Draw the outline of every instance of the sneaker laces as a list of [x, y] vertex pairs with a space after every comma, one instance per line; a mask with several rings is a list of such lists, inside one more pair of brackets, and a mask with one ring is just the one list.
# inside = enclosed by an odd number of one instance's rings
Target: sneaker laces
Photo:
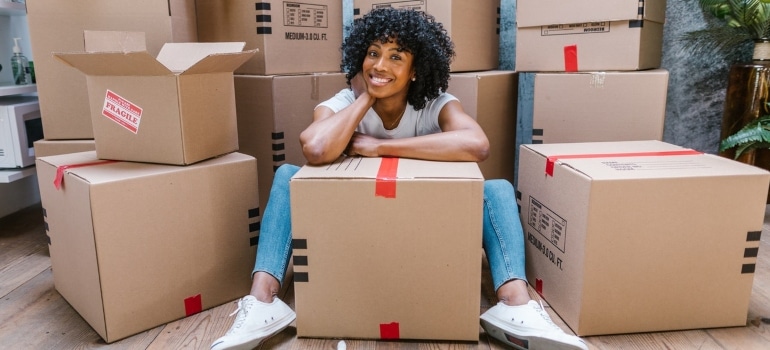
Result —
[[545, 310], [545, 307], [542, 301], [543, 300], [539, 300], [539, 306], [538, 308], [535, 304], [535, 308], [538, 314], [546, 321], [547, 325], [555, 330], [562, 331], [560, 327], [554, 323], [548, 314]]
[[230, 329], [226, 334], [226, 336], [238, 330], [243, 324], [247, 317], [248, 312], [252, 303], [249, 303], [245, 306], [243, 306], [243, 299], [238, 300], [238, 305], [237, 309], [232, 312], [229, 316], [230, 317], [237, 314], [236, 319], [233, 325]]

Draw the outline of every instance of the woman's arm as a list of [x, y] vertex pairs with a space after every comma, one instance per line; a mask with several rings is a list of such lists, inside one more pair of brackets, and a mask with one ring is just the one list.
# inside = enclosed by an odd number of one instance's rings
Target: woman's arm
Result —
[[481, 162], [489, 156], [489, 142], [483, 130], [473, 118], [466, 114], [458, 101], [454, 100], [445, 104], [441, 110], [438, 119], [442, 132], [433, 134], [409, 138], [393, 139], [379, 139], [366, 135], [355, 133], [346, 152], [349, 155], [359, 155], [371, 157], [382, 156], [389, 156], [429, 160], [450, 161], [468, 161]]

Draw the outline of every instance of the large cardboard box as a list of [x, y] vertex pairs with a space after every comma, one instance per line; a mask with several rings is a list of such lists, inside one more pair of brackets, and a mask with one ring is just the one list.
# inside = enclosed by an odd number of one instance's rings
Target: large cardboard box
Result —
[[393, 339], [434, 339], [478, 341], [479, 323], [482, 247], [481, 243], [483, 179], [476, 162], [435, 162], [393, 158], [346, 158], [327, 166], [304, 166], [290, 181], [293, 238], [294, 272], [297, 336], [302, 337]]
[[248, 293], [255, 252], [255, 228], [259, 226], [256, 207], [258, 203], [256, 160], [244, 154], [234, 153], [185, 167], [131, 162], [100, 161], [92, 151], [38, 158], [36, 163], [50, 249], [55, 288], [106, 342], [111, 342], [236, 299]]
[[325, 73], [323, 74], [288, 75], [236, 75], [234, 80], [236, 97], [239, 151], [255, 157], [259, 160], [259, 189], [261, 201], [261, 209], [265, 207], [272, 184], [275, 170], [281, 165], [286, 163], [301, 166], [307, 163], [299, 142], [299, 134], [313, 122], [313, 109], [320, 103], [330, 98], [343, 89], [348, 88], [344, 73]]
[[36, 158], [55, 155], [93, 151], [96, 149], [95, 140], [46, 140], [44, 139], [34, 142], [34, 146]]
[[564, 0], [518, 0], [516, 7], [516, 53], [515, 66], [517, 71], [581, 71], [604, 70], [634, 70], [659, 68], [661, 63], [663, 28], [665, 20], [666, 0], [584, 0], [580, 1]]
[[244, 41], [248, 50], [256, 49], [258, 54], [234, 72], [237, 74], [262, 75], [331, 72], [340, 72], [342, 36], [342, 2], [338, 0], [307, 0], [300, 2], [266, 0], [257, 2], [246, 0], [196, 0], [197, 11], [198, 37], [201, 42]]
[[354, 0], [354, 18], [360, 17], [376, 8], [387, 7], [408, 8], [428, 13], [434, 16], [438, 22], [442, 23], [455, 45], [456, 56], [450, 67], [452, 72], [493, 70], [499, 68], [499, 41], [500, 0], [409, 0], [405, 1], [369, 0]]
[[254, 51], [242, 51], [244, 43], [224, 43], [166, 43], [156, 58], [146, 51], [125, 51], [54, 53], [54, 57], [86, 74], [97, 153], [98, 158], [167, 164], [185, 165], [238, 150], [233, 71], [253, 55]]
[[501, 71], [493, 70], [480, 72], [452, 73], [450, 78], [448, 92], [459, 99], [465, 111], [477, 121], [484, 130], [490, 142], [490, 156], [478, 165], [486, 179], [502, 178], [514, 183], [515, 166], [517, 86], [518, 73], [511, 71]]
[[669, 72], [663, 69], [640, 71], [608, 72], [546, 73], [519, 73], [519, 79], [516, 136], [516, 153], [522, 144], [652, 140], [662, 140], [664, 130]]
[[573, 331], [581, 336], [624, 333], [661, 331], [745, 325], [765, 212], [770, 172], [716, 155], [701, 153], [659, 141], [614, 142], [523, 145], [520, 154], [519, 182], [521, 217], [526, 236], [527, 272], [529, 281]]
[[147, 33], [147, 51], [156, 56], [162, 45], [168, 42], [197, 42], [195, 0], [173, 0], [167, 1], [145, 0], [113, 0], [108, 2], [101, 0], [64, 1], [54, 0], [27, 0], [26, 4], [32, 51], [34, 62], [41, 113], [46, 139], [93, 139], [88, 96], [85, 77], [78, 71], [60, 63], [52, 56], [52, 52], [76, 52], [84, 50], [83, 32], [87, 30], [104, 31], [138, 31]]

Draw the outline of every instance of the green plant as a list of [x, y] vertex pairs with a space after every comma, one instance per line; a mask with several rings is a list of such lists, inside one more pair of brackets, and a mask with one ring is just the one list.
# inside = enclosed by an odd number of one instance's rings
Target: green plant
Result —
[[770, 148], [770, 115], [765, 115], [755, 119], [747, 124], [737, 132], [727, 137], [721, 141], [719, 151], [724, 151], [730, 149], [735, 148], [735, 159], [745, 152], [753, 149], [764, 148]]
[[759, 39], [770, 37], [770, 0], [698, 0], [701, 9], [707, 17], [707, 21], [715, 25], [709, 25], [702, 29], [691, 31], [683, 35], [683, 39], [688, 42], [689, 48], [696, 53], [703, 54], [716, 54], [729, 59], [742, 60], [747, 52], [738, 48], [750, 44]]

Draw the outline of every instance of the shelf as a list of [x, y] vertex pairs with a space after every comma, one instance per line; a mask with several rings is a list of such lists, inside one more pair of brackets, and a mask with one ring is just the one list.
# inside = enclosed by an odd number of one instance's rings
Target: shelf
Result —
[[34, 165], [29, 167], [21, 169], [0, 170], [0, 183], [9, 183], [34, 175], [36, 172]]
[[20, 15], [26, 15], [26, 5], [23, 3], [19, 3], [11, 2], [4, 0], [0, 0], [0, 15], [8, 15], [13, 16]]
[[36, 84], [30, 84], [26, 85], [0, 85], [0, 96], [16, 95], [20, 94], [33, 93], [37, 91]]

